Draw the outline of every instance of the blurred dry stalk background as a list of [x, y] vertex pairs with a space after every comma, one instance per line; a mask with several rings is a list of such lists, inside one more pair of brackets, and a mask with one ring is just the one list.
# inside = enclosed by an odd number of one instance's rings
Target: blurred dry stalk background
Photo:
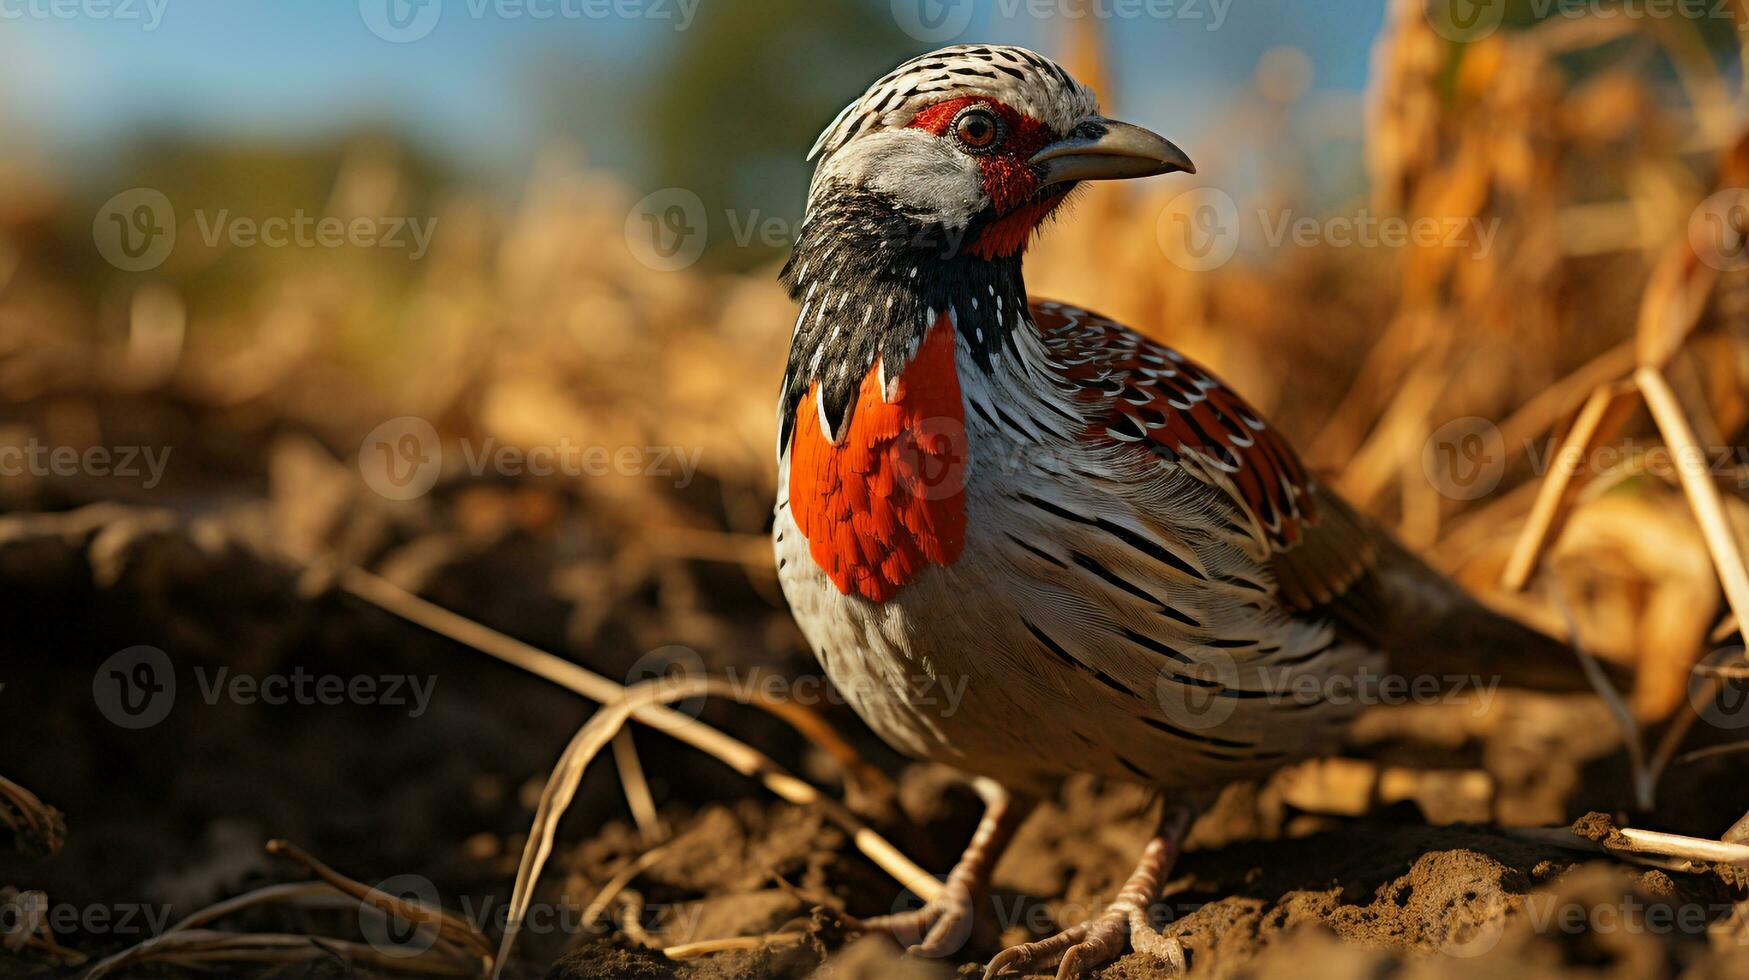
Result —
[[[1726, 179], [1715, 164], [1739, 136], [1742, 99], [1689, 19], [1562, 17], [1458, 45], [1435, 32], [1418, 0], [1397, 0], [1377, 45], [1366, 109], [1371, 200], [1341, 202], [1326, 212], [1485, 222], [1498, 229], [1491, 248], [1251, 247], [1216, 271], [1188, 271], [1158, 219], [1184, 184], [1095, 188], [1039, 242], [1028, 268], [1035, 293], [1096, 305], [1208, 361], [1290, 431], [1311, 462], [1353, 500], [1480, 591], [1496, 583], [1537, 490], [1532, 470], [1595, 386], [1631, 372], [1635, 321], [1653, 267], [1686, 236], [1693, 209]], [[8, 405], [0, 440], [70, 446], [168, 442], [187, 466], [252, 477], [279, 472], [256, 452], [285, 433], [309, 433], [343, 457], [374, 424], [402, 414], [431, 419], [445, 435], [512, 445], [697, 446], [714, 500], [664, 491], [659, 480], [603, 478], [574, 489], [642, 533], [623, 543], [648, 561], [677, 554], [740, 563], [763, 592], [772, 586], [762, 534], [773, 489], [771, 402], [791, 314], [770, 267], [745, 274], [652, 271], [623, 246], [633, 192], [560, 147], [539, 163], [514, 211], [459, 191], [418, 201], [390, 145], [354, 145], [328, 191], [325, 213], [345, 218], [427, 212], [438, 218], [431, 254], [408, 275], [401, 259], [342, 249], [311, 257], [257, 250], [241, 287], [213, 283], [226, 251], [184, 228], [170, 261], [155, 275], [70, 273], [63, 230], [80, 227], [77, 200], [27, 158], [9, 159], [0, 191], [0, 392]], [[1718, 585], [1679, 489], [1629, 457], [1591, 480], [1552, 554], [1589, 644], [1608, 657], [1645, 661], [1640, 710], [1658, 715], [1674, 709], [1718, 616]], [[1246, 237], [1273, 214], [1311, 211], [1297, 195], [1319, 147], [1284, 143], [1284, 120], [1307, 86], [1304, 60], [1283, 49], [1259, 64], [1255, 90], [1230, 108], [1227, 137], [1193, 149], [1207, 181], [1267, 160], [1267, 179], [1238, 202]], [[1693, 335], [1674, 350], [1668, 372], [1706, 446], [1737, 446], [1749, 411], [1749, 328], [1725, 276]], [[1498, 491], [1471, 502], [1442, 494], [1427, 440], [1442, 423], [1469, 416], [1498, 422], [1509, 465]], [[1095, 21], [1086, 18], [1066, 40], [1068, 61], [1096, 85], [1106, 78]], [[10, 510], [78, 504], [79, 489], [33, 487], [27, 477], [0, 490]], [[539, 521], [552, 515], [514, 493], [464, 512], [475, 521]], [[1735, 456], [1720, 482], [1739, 516], [1746, 470]], [[1517, 605], [1557, 630], [1560, 618], [1545, 595]], [[1654, 431], [1638, 416], [1625, 429], [1647, 447]], [[1607, 46], [1608, 66], [1565, 67]], [[122, 411], [142, 401], [175, 410]], [[195, 482], [185, 504], [214, 491]]]
[[[1594, 388], [1633, 371], [1635, 327], [1654, 267], [1684, 242], [1697, 204], [1742, 178], [1719, 168], [1740, 135], [1743, 98], [1692, 18], [1560, 17], [1457, 44], [1436, 33], [1419, 0], [1395, 0], [1376, 48], [1365, 109], [1370, 198], [1321, 206], [1301, 199], [1318, 151], [1284, 123], [1309, 84], [1305, 59], [1284, 48], [1259, 63], [1255, 88], [1224, 113], [1226, 132], [1192, 150], [1211, 185], [1262, 160], [1265, 178], [1236, 202], [1247, 247], [1221, 268], [1194, 272], [1162, 221], [1183, 182], [1094, 188], [1038, 242], [1028, 268], [1034, 293], [1095, 305], [1209, 362], [1291, 433], [1312, 464], [1353, 500], [1479, 592], [1495, 590], [1533, 503], [1548, 454]], [[622, 529], [607, 577], [572, 575], [558, 586], [606, 599], [657, 581], [683, 621], [696, 588], [674, 557], [738, 564], [761, 594], [775, 595], [763, 535], [773, 494], [772, 401], [791, 314], [771, 266], [744, 273], [648, 269], [624, 245], [634, 193], [569, 147], [554, 147], [535, 169], [514, 209], [468, 191], [423, 191], [391, 143], [368, 139], [347, 148], [323, 211], [342, 218], [429, 213], [439, 229], [421, 264], [356, 248], [232, 252], [184, 227], [169, 261], [153, 274], [127, 275], [78, 264], [86, 202], [20, 150], [7, 159], [0, 189], [0, 441], [70, 446], [156, 444], [175, 447], [169, 483], [147, 502], [197, 514], [245, 487], [258, 492], [297, 476], [313, 442], [346, 460], [376, 423], [407, 414], [431, 420], [446, 437], [516, 446], [696, 447], [706, 479], [683, 491], [652, 477], [592, 478], [585, 485], [465, 490], [457, 520], [476, 529], [550, 525], [559, 515], [551, 496], [584, 500]], [[1641, 447], [1573, 488], [1577, 506], [1548, 554], [1588, 644], [1606, 657], [1643, 663], [1638, 710], [1652, 717], [1674, 710], [1719, 618], [1721, 593], [1700, 532], [1672, 475], [1643, 465], [1657, 432], [1640, 411], [1617, 411], [1609, 432]], [[1739, 272], [1705, 282], [1691, 330], [1669, 344], [1667, 373], [1705, 447], [1739, 446], [1749, 410], [1749, 337]], [[1272, 216], [1314, 213], [1479, 222], [1494, 230], [1491, 248], [1253, 245]], [[1499, 489], [1474, 501], [1441, 491], [1455, 462], [1427, 450], [1441, 424], [1471, 417], [1497, 423], [1506, 463]], [[56, 509], [129, 494], [128, 487], [24, 477], [0, 484], [0, 504], [13, 511]], [[305, 557], [348, 544], [307, 507], [271, 531], [281, 549]], [[1097, 20], [1074, 20], [1062, 52], [1083, 77], [1106, 83]], [[1543, 575], [1529, 597], [1495, 595], [1551, 630], [1563, 628]], [[1743, 535], [1744, 457], [1728, 454], [1718, 480]], [[273, 179], [271, 167], [241, 153], [230, 186]], [[461, 453], [447, 452], [448, 482], [460, 481]]]

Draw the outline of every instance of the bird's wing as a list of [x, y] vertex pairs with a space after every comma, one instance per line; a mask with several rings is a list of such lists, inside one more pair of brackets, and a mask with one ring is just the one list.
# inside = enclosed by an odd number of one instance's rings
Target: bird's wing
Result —
[[1261, 560], [1272, 566], [1280, 600], [1300, 612], [1326, 609], [1340, 620], [1364, 626], [1364, 597], [1350, 591], [1374, 569], [1378, 552], [1363, 520], [1311, 477], [1286, 439], [1225, 383], [1181, 354], [1105, 317], [1062, 304], [1039, 300], [1030, 307], [1047, 350], [1093, 420], [1084, 438], [1123, 445], [1156, 458], [1161, 471], [1181, 470], [1222, 493]]
[[[1071, 307], [1041, 302], [1030, 307], [1050, 356], [1087, 407], [1091, 424], [1082, 437], [1114, 450], [1119, 443], [1160, 459], [1153, 472], [1185, 472], [1220, 492], [1213, 496], [1228, 502], [1240, 536], [1273, 571], [1277, 596], [1291, 611], [1329, 617], [1345, 634], [1391, 654], [1393, 670], [1412, 675], [1494, 677], [1511, 686], [1558, 691], [1589, 690], [1591, 681], [1568, 646], [1491, 612], [1310, 476], [1284, 438], [1222, 381], [1176, 352], [1106, 318]], [[1154, 488], [1142, 484], [1132, 488], [1138, 508], [1159, 497]]]

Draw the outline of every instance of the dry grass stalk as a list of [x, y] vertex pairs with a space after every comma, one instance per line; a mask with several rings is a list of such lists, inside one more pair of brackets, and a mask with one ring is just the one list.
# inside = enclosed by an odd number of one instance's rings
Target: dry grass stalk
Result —
[[[620, 700], [626, 689], [623, 685], [419, 598], [382, 578], [358, 568], [347, 568], [338, 575], [342, 589], [395, 615], [541, 677], [602, 704]], [[634, 716], [637, 720], [724, 761], [745, 775], [756, 775], [753, 769], [742, 766], [764, 758], [746, 745], [690, 717], [660, 706], [646, 706]], [[768, 707], [843, 766], [852, 785], [869, 791], [884, 791], [889, 781], [879, 770], [863, 761], [853, 748], [814, 712], [794, 702], [778, 702]], [[810, 803], [813, 799], [790, 799], [797, 803]]]
[[1705, 863], [1717, 863], [1749, 868], [1749, 845], [1640, 829], [1629, 828], [1619, 831], [1628, 844], [1608, 849], [1678, 858]]
[[661, 949], [661, 944], [644, 926], [642, 921], [645, 908], [645, 902], [641, 894], [627, 889], [622, 894], [619, 901], [620, 911], [618, 922], [619, 928], [633, 944], [646, 949], [657, 950]]
[[1506, 831], [1510, 836], [1576, 850], [1599, 851], [1633, 861], [1649, 860], [1663, 867], [1671, 860], [1749, 868], [1749, 845], [1632, 828], [1618, 830], [1615, 838], [1607, 842], [1596, 841], [1565, 828], [1513, 828]]
[[1502, 578], [1502, 587], [1514, 591], [1523, 590], [1548, 546], [1559, 533], [1579, 491], [1590, 478], [1585, 462], [1595, 447], [1613, 439], [1635, 407], [1631, 389], [1618, 383], [1598, 386], [1585, 404], [1555, 456], [1553, 469], [1546, 475]]
[[1702, 760], [1749, 752], [1749, 741], [1741, 741], [1709, 746], [1684, 753], [1672, 760], [1672, 765], [1683, 765]]
[[757, 936], [735, 937], [700, 941], [665, 947], [661, 950], [664, 956], [672, 960], [686, 960], [729, 951], [746, 951], [762, 949], [774, 945], [800, 942], [806, 938], [805, 933], [779, 932]]
[[1659, 429], [1679, 464], [1676, 468], [1684, 491], [1704, 533], [1709, 551], [1729, 603], [1739, 622], [1749, 622], [1749, 568], [1739, 547], [1737, 538], [1707, 465], [1710, 458], [1696, 440], [1679, 401], [1659, 369], [1645, 365], [1634, 376]]
[[612, 745], [616, 767], [628, 806], [646, 844], [655, 844], [666, 838], [668, 832], [660, 819], [636, 746], [631, 728], [620, 730], [613, 740]]
[[46, 919], [49, 904], [46, 893], [39, 891], [22, 891], [13, 886], [0, 887], [0, 950], [16, 955], [26, 952], [58, 965], [79, 965], [88, 958], [83, 954], [60, 945]]
[[310, 882], [295, 882], [266, 886], [213, 904], [195, 912], [166, 929], [167, 933], [197, 928], [257, 905], [282, 903], [308, 907], [336, 907], [356, 905], [355, 901], [335, 887], [323, 881]]
[[374, 907], [386, 915], [405, 919], [435, 932], [436, 945], [456, 957], [472, 956], [491, 964], [491, 948], [489, 940], [471, 923], [440, 908], [429, 908], [418, 902], [412, 902], [385, 893], [341, 874], [290, 843], [282, 840], [272, 840], [265, 846], [269, 854], [285, 857], [304, 866], [327, 884], [359, 901]]
[[712, 682], [663, 678], [632, 686], [623, 697], [602, 707], [574, 736], [561, 755], [541, 793], [513, 887], [504, 932], [499, 947], [494, 979], [508, 960], [530, 904], [542, 870], [551, 852], [558, 822], [568, 808], [589, 763], [640, 707], [671, 702], [710, 691]]
[[84, 980], [98, 980], [119, 968], [149, 963], [198, 968], [220, 963], [250, 963], [288, 965], [329, 959], [381, 970], [424, 976], [478, 976], [479, 969], [432, 950], [415, 955], [388, 954], [363, 943], [293, 934], [258, 933], [248, 934], [192, 929], [162, 935], [96, 965], [84, 975]]
[[1636, 329], [1636, 366], [1663, 368], [1673, 359], [1699, 323], [1717, 280], [1716, 271], [1700, 261], [1687, 242], [1682, 241], [1668, 249], [1648, 282]]
[[1621, 695], [1613, 686], [1597, 660], [1581, 641], [1580, 625], [1570, 606], [1563, 597], [1560, 588], [1553, 591], [1556, 604], [1566, 622], [1571, 647], [1580, 661], [1588, 681], [1607, 706], [1621, 731], [1632, 775], [1636, 802], [1640, 808], [1649, 810], [1654, 807], [1658, 780], [1660, 772], [1648, 764], [1641, 729], [1633, 713]]
[[65, 842], [66, 830], [64, 819], [56, 809], [45, 804], [30, 791], [0, 775], [0, 822], [12, 831], [17, 849], [22, 853], [48, 857], [58, 854]]
[[1568, 414], [1582, 407], [1599, 386], [1621, 382], [1637, 365], [1634, 343], [1623, 342], [1596, 357], [1537, 393], [1518, 408], [1499, 426], [1510, 464], [1525, 451], [1525, 447], [1537, 436], [1552, 429]]
[[1717, 624], [1713, 627], [1708, 636], [1709, 642], [1716, 644], [1723, 642], [1732, 635], [1742, 631], [1733, 611], [1723, 616]]
[[[1660, 775], [1675, 761], [1679, 759], [1678, 751], [1694, 724], [1701, 716], [1699, 710], [1690, 710], [1679, 714], [1665, 731], [1654, 754], [1651, 767], [1655, 774]], [[1709, 704], [1715, 699], [1722, 687], [1723, 680], [1716, 675], [1708, 678], [1694, 695], [1690, 704]]]
[[[855, 847], [897, 881], [927, 898], [933, 894], [935, 879], [834, 800], [785, 771], [761, 752], [704, 724], [652, 702], [637, 706], [631, 717], [706, 752], [742, 774], [759, 780], [770, 790], [793, 805], [821, 805], [851, 837]], [[342, 570], [338, 582], [346, 591], [407, 620], [528, 671], [604, 704], [618, 703], [628, 689], [595, 673], [437, 606], [359, 568]], [[774, 713], [845, 765], [853, 786], [881, 786], [886, 777], [862, 760], [817, 714], [793, 702], [759, 701], [758, 706]]]
[[666, 849], [658, 847], [644, 853], [614, 874], [585, 909], [579, 924], [586, 928], [598, 919], [637, 875], [652, 866], [666, 856]]
[[1726, 842], [1743, 844], [1749, 842], [1749, 813], [1747, 813], [1735, 823], [1720, 838]]
[[[640, 709], [708, 694], [735, 697], [743, 693], [722, 680], [661, 678], [628, 687], [622, 697], [603, 706], [575, 735], [562, 754], [542, 792], [514, 884], [494, 976], [504, 967], [528, 910], [542, 869], [550, 856], [558, 823], [569, 806], [589, 763]], [[856, 835], [865, 834], [886, 848], [892, 847], [866, 829], [837, 802], [821, 796], [814, 801], [838, 824]], [[916, 875], [901, 882], [926, 899], [934, 897], [930, 886], [940, 887], [933, 878], [918, 868]], [[804, 785], [767, 759], [761, 769], [768, 785]], [[793, 704], [755, 695], [752, 703], [784, 718]], [[895, 850], [883, 857], [888, 863], [897, 858], [916, 867]], [[871, 854], [871, 858], [892, 874], [894, 867]], [[868, 853], [867, 840], [860, 845]]]
[[[84, 976], [83, 980], [97, 980], [122, 967], [153, 963], [198, 967], [215, 963], [266, 963], [286, 965], [333, 958], [352, 964], [421, 975], [481, 976], [489, 966], [490, 956], [463, 952], [441, 938], [427, 950], [386, 952], [368, 944], [325, 937], [273, 933], [263, 934], [237, 933], [203, 928], [211, 923], [255, 906], [278, 904], [315, 909], [356, 908], [363, 895], [379, 895], [398, 916], [409, 910], [429, 921], [430, 914], [421, 907], [387, 897], [315, 862], [296, 851], [305, 866], [320, 869], [324, 880], [267, 886], [202, 908], [156, 936], [97, 963]], [[275, 853], [288, 853], [285, 848], [269, 848]], [[483, 935], [471, 945], [486, 944]]]

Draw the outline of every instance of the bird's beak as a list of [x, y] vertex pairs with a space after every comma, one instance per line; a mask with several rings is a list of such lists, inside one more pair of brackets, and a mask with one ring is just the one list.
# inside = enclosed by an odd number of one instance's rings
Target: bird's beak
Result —
[[1041, 185], [1086, 180], [1137, 178], [1175, 172], [1196, 173], [1195, 165], [1182, 150], [1166, 139], [1144, 128], [1100, 117], [1087, 120], [1077, 127], [1070, 136], [1046, 146], [1028, 161], [1041, 172]]

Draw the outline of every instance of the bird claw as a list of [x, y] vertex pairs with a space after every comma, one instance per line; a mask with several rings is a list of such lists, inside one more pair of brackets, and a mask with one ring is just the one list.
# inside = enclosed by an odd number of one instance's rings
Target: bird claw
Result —
[[1055, 963], [1057, 980], [1074, 980], [1087, 971], [1116, 959], [1128, 944], [1140, 952], [1150, 953], [1167, 961], [1176, 976], [1187, 971], [1183, 948], [1177, 939], [1166, 937], [1152, 927], [1143, 908], [1126, 903], [1117, 903], [1097, 918], [1066, 929], [1049, 938], [1008, 948], [991, 960], [984, 974], [984, 980], [991, 980], [1009, 974], [1024, 976], [1047, 970]]
[[968, 889], [950, 882], [938, 896], [917, 910], [861, 920], [856, 924], [864, 931], [886, 934], [905, 946], [910, 955], [932, 958], [949, 956], [962, 950], [971, 938], [975, 924], [973, 913], [973, 897]]

